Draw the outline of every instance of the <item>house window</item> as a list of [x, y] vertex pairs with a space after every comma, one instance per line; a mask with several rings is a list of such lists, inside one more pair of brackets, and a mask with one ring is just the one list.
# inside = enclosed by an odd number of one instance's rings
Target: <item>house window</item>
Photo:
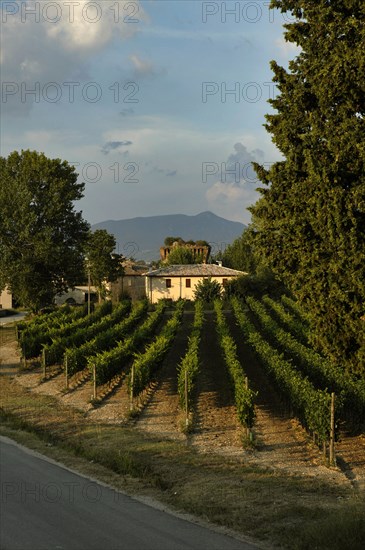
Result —
[[186, 279], [186, 288], [191, 288], [191, 279]]
[[223, 287], [227, 286], [228, 283], [228, 279], [227, 278], [223, 278], [222, 283]]
[[166, 288], [171, 288], [172, 284], [171, 286], [171, 279], [166, 279]]

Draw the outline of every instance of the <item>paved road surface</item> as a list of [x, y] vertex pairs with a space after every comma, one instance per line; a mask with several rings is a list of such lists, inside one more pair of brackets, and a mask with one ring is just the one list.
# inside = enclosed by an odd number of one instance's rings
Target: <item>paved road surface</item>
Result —
[[28, 312], [20, 312], [15, 314], [9, 315], [7, 315], [3, 317], [1, 315], [0, 320], [0, 325], [5, 325], [11, 323], [15, 321], [20, 321], [25, 318], [28, 314]]
[[1, 506], [0, 525], [0, 550], [187, 550], [255, 550], [253, 546], [187, 521], [147, 505], [70, 471], [40, 455], [18, 445], [9, 439], [0, 437]]

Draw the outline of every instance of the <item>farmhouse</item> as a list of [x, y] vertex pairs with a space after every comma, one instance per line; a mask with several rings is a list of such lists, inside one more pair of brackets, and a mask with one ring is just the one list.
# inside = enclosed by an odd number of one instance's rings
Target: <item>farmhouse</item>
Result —
[[5, 290], [0, 291], [0, 309], [11, 309], [12, 307], [12, 294], [8, 288], [3, 289]]
[[219, 282], [223, 287], [233, 278], [243, 275], [247, 275], [247, 273], [228, 268], [215, 264], [189, 264], [185, 265], [173, 265], [167, 266], [145, 273], [146, 283], [146, 294], [151, 303], [155, 303], [162, 298], [167, 298], [175, 301], [181, 298], [186, 299], [194, 299], [194, 291], [197, 284], [205, 278], [210, 278]]

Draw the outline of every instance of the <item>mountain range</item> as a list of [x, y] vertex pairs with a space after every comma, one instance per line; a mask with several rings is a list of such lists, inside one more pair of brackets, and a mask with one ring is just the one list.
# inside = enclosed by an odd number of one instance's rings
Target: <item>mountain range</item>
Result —
[[108, 220], [92, 225], [92, 230], [103, 229], [114, 235], [117, 242], [117, 253], [140, 260], [150, 261], [159, 259], [159, 249], [164, 243], [165, 238], [169, 236], [180, 237], [185, 240], [207, 240], [212, 248], [212, 255], [223, 249], [240, 235], [246, 227], [243, 223], [231, 221], [220, 217], [211, 212], [207, 211], [193, 216], [179, 214], [145, 217], [139, 217], [121, 220]]

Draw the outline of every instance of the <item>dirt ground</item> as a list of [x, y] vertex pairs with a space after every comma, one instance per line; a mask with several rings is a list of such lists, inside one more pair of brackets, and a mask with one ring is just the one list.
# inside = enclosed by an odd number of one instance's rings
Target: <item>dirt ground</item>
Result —
[[213, 314], [207, 314], [201, 349], [201, 370], [197, 383], [192, 432], [185, 436], [182, 430], [185, 420], [184, 413], [180, 410], [177, 389], [177, 366], [185, 351], [193, 313], [187, 312], [182, 326], [170, 351], [150, 388], [134, 406], [139, 406], [140, 412], [138, 416], [130, 416], [130, 397], [124, 382], [125, 375], [116, 378], [111, 386], [103, 388], [99, 395], [104, 398], [95, 406], [91, 404], [92, 386], [88, 373], [81, 373], [70, 381], [69, 391], [65, 391], [65, 381], [63, 372], [54, 368], [47, 381], [41, 381], [42, 373], [39, 365], [22, 368], [17, 345], [11, 340], [0, 341], [0, 364], [1, 372], [15, 377], [15, 381], [36, 393], [52, 395], [71, 407], [83, 410], [86, 416], [95, 421], [119, 424], [133, 424], [140, 430], [152, 433], [160, 437], [185, 442], [203, 453], [220, 453], [246, 463], [269, 469], [278, 470], [289, 475], [304, 475], [342, 485], [350, 485], [365, 490], [365, 435], [354, 437], [343, 437], [336, 445], [337, 467], [329, 468], [324, 465], [321, 451], [312, 443], [311, 439], [298, 423], [286, 414], [276, 394], [261, 371], [260, 367], [246, 348], [232, 319], [227, 315], [231, 331], [236, 341], [239, 354], [244, 354], [247, 364], [243, 365], [253, 389], [259, 389], [256, 411], [257, 416], [254, 431], [254, 445], [244, 445], [244, 434], [236, 416], [232, 392], [219, 349], [217, 339], [211, 336], [215, 331]]

